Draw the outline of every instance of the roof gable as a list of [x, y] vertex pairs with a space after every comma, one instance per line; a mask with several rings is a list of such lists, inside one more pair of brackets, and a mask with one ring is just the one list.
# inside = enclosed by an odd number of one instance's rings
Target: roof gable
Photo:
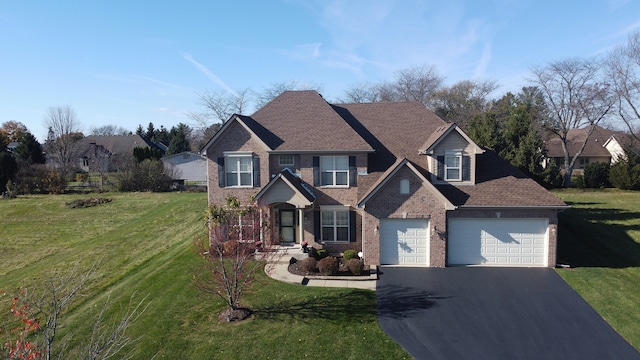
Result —
[[222, 139], [232, 126], [237, 123], [245, 129], [250, 135], [254, 139], [266, 150], [270, 150], [272, 149], [264, 139], [273, 144], [277, 142], [276, 138], [269, 132], [249, 117], [235, 114], [228, 120], [222, 126], [206, 144], [201, 148], [201, 153], [206, 156], [207, 154], [207, 150], [214, 144]]
[[474, 151], [475, 154], [484, 152], [484, 150], [479, 146], [465, 133], [454, 123], [450, 123], [437, 129], [427, 141], [420, 149], [421, 154], [433, 154], [433, 150], [449, 136], [453, 133], [460, 135], [471, 147]]
[[264, 201], [268, 203], [281, 202], [291, 203], [299, 207], [303, 207], [312, 205], [316, 198], [308, 186], [304, 183], [300, 177], [293, 173], [290, 169], [286, 168], [271, 179], [269, 183], [261, 189], [255, 197], [255, 201]]
[[358, 203], [358, 207], [362, 207], [365, 206], [367, 201], [374, 197], [376, 193], [384, 187], [387, 183], [401, 168], [406, 166], [408, 168], [421, 180], [423, 185], [436, 196], [436, 198], [440, 199], [444, 205], [445, 210], [455, 210], [455, 206], [419, 171], [406, 159], [401, 159], [396, 162], [396, 164], [388, 169], [371, 188]]

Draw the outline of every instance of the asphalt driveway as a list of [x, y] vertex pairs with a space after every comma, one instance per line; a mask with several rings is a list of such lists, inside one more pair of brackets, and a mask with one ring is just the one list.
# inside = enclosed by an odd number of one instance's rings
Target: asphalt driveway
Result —
[[377, 288], [378, 315], [380, 327], [414, 357], [420, 359], [640, 359], [640, 354], [616, 332], [570, 287], [550, 268], [492, 268], [472, 267], [426, 268], [381, 267]]

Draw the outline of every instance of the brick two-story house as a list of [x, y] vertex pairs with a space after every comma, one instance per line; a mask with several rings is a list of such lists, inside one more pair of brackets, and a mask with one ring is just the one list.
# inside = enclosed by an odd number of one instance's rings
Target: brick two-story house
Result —
[[207, 159], [209, 203], [223, 203], [226, 196], [233, 195], [246, 201], [251, 198], [269, 206], [272, 228], [283, 243], [299, 243], [303, 241], [336, 253], [349, 249], [362, 250], [367, 265], [390, 264], [441, 267], [451, 265], [522, 266], [554, 266], [556, 257], [557, 212], [567, 207], [564, 203], [492, 152], [479, 147], [455, 124], [447, 123], [418, 103], [329, 104], [316, 91], [287, 91], [250, 116], [233, 115], [202, 149]]

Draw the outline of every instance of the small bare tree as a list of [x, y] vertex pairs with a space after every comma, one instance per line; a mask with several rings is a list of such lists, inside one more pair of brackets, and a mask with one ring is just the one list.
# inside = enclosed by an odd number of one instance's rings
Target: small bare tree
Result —
[[197, 252], [204, 259], [203, 268], [197, 270], [194, 277], [196, 287], [206, 293], [219, 297], [224, 300], [228, 307], [220, 314], [220, 318], [225, 321], [231, 321], [242, 320], [250, 315], [251, 311], [240, 306], [240, 300], [247, 287], [255, 281], [257, 272], [265, 266], [271, 266], [270, 257], [274, 256], [272, 237], [267, 233], [268, 225], [267, 211], [256, 204], [242, 205], [236, 197], [228, 197], [224, 205], [209, 205], [206, 218], [209, 230], [209, 236], [205, 238], [196, 238], [195, 243]]
[[463, 129], [469, 121], [475, 116], [479, 115], [485, 111], [490, 104], [490, 95], [498, 86], [496, 82], [491, 80], [462, 80], [452, 85], [439, 89], [433, 96], [433, 109], [437, 115], [450, 122], [454, 122]]
[[[63, 321], [63, 314], [69, 307], [76, 297], [81, 296], [81, 290], [94, 280], [97, 269], [97, 264], [87, 271], [80, 272], [76, 266], [71, 272], [53, 274], [47, 277], [43, 286], [32, 291], [25, 287], [21, 289], [20, 294], [14, 297], [12, 312], [21, 316], [23, 321], [28, 327], [24, 328], [20, 337], [11, 346], [10, 352], [33, 355], [25, 358], [44, 358], [48, 360], [54, 358], [69, 358], [65, 344], [60, 345], [58, 340], [58, 331]], [[90, 340], [80, 351], [84, 352], [83, 357], [89, 359], [107, 359], [117, 355], [121, 358], [129, 358], [121, 352], [129, 345], [138, 340], [128, 337], [126, 332], [130, 325], [137, 320], [146, 309], [146, 297], [134, 304], [135, 292], [129, 300], [129, 305], [120, 319], [113, 322], [105, 323], [104, 316], [112, 301], [109, 295], [95, 319], [89, 319], [93, 325], [91, 336], [86, 336]], [[38, 341], [30, 342], [26, 336], [28, 332], [40, 337]]]
[[50, 107], [45, 116], [43, 123], [48, 129], [49, 133], [45, 145], [45, 150], [47, 158], [58, 171], [62, 178], [66, 180], [77, 160], [79, 149], [77, 143], [83, 136], [79, 129], [80, 125], [77, 114], [71, 106], [67, 106]]
[[[560, 139], [564, 155], [564, 186], [570, 187], [572, 173], [577, 159], [582, 153], [589, 139], [595, 128], [607, 115], [614, 104], [615, 99], [609, 86], [602, 78], [602, 69], [601, 62], [596, 59], [588, 59], [573, 58], [565, 60], [553, 62], [544, 67], [536, 67], [531, 70], [533, 77], [530, 81], [541, 90], [548, 108], [548, 118], [543, 121], [544, 128]], [[583, 140], [578, 145], [580, 149], [571, 155], [569, 148], [569, 130], [587, 127], [587, 133]]]

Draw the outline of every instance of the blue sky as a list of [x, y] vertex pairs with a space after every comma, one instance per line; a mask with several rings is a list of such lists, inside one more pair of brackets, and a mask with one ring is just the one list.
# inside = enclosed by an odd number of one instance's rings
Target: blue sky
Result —
[[75, 108], [85, 133], [93, 126], [114, 124], [134, 131], [138, 124], [170, 127], [182, 122], [193, 125], [186, 113], [201, 110], [196, 92], [250, 88], [259, 91], [275, 83], [294, 80], [320, 87], [324, 97], [331, 101], [340, 98], [348, 87], [359, 82], [374, 82], [392, 78], [395, 71], [415, 65], [434, 65], [449, 84], [466, 79], [492, 79], [501, 85], [495, 95], [525, 87], [530, 67], [570, 57], [586, 57], [604, 54], [614, 46], [624, 42], [629, 33], [640, 29], [640, 1], [622, 0], [561, 1], [469, 0], [336, 1], [332, 0], [178, 1], [89, 0], [65, 1], [5, 0], [0, 9], [0, 122], [14, 120], [22, 122], [42, 141], [47, 134], [42, 121], [49, 106], [69, 105]]

